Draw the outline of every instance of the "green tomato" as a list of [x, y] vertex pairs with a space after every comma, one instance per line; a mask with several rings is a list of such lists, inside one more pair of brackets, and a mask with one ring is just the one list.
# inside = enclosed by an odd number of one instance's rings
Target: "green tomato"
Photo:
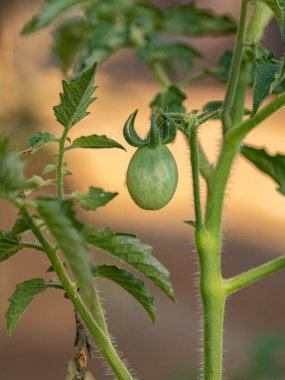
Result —
[[169, 149], [164, 145], [159, 145], [155, 147], [150, 147], [146, 146], [138, 149], [133, 156], [129, 164], [127, 175], [127, 187], [132, 198], [137, 205], [143, 209], [150, 210], [157, 210], [163, 208], [172, 198], [176, 190], [178, 179], [178, 172], [175, 160]]

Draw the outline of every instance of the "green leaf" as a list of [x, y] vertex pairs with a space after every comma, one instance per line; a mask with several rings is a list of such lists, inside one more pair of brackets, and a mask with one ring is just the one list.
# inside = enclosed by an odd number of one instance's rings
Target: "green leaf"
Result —
[[60, 123], [66, 128], [70, 129], [82, 119], [88, 115], [87, 109], [91, 103], [93, 103], [96, 99], [91, 97], [95, 90], [94, 83], [96, 71], [96, 64], [95, 64], [80, 75], [69, 82], [63, 80], [63, 93], [60, 94], [61, 102], [60, 104], [54, 107], [54, 112], [59, 123]]
[[34, 149], [32, 150], [37, 151], [46, 145], [51, 142], [57, 142], [58, 140], [55, 136], [47, 132], [38, 132], [37, 135], [34, 136], [29, 138], [29, 143], [28, 147]]
[[105, 278], [111, 280], [120, 286], [132, 295], [143, 307], [146, 311], [150, 317], [153, 323], [155, 323], [155, 314], [154, 297], [150, 292], [145, 286], [144, 282], [136, 277], [131, 273], [125, 270], [119, 268], [115, 266], [107, 265], [98, 265], [93, 268], [93, 273], [95, 277], [100, 277]]
[[189, 225], [195, 228], [196, 228], [196, 221], [188, 220], [190, 221], [184, 221], [184, 223]]
[[270, 89], [270, 93], [279, 93], [284, 91], [285, 89], [285, 54], [281, 57], [280, 61], [280, 65], [278, 70], [276, 71], [274, 79], [271, 84]]
[[8, 334], [11, 336], [13, 332], [18, 321], [37, 295], [43, 292], [48, 288], [58, 288], [58, 286], [50, 282], [48, 283], [43, 279], [39, 278], [35, 278], [24, 282], [17, 285], [15, 291], [11, 297], [9, 297], [10, 305], [6, 313], [5, 318], [6, 318]]
[[19, 189], [22, 185], [24, 180], [23, 169], [23, 164], [17, 158], [16, 154], [9, 149], [8, 142], [7, 138], [0, 134], [0, 192], [4, 193], [14, 191]]
[[85, 42], [87, 31], [88, 26], [86, 22], [83, 18], [74, 17], [66, 20], [62, 23], [53, 31], [53, 35], [54, 41], [52, 49], [54, 54], [58, 61], [64, 73], [71, 69], [80, 53], [83, 46]]
[[175, 112], [184, 113], [185, 109], [182, 103], [187, 97], [179, 88], [173, 85], [166, 88], [161, 92], [157, 94], [150, 104], [151, 108], [161, 108], [165, 111], [170, 112]]
[[165, 65], [169, 66], [170, 62], [181, 62], [183, 66], [187, 69], [191, 69], [193, 65], [192, 60], [194, 58], [201, 58], [202, 56], [200, 52], [196, 49], [190, 45], [183, 43], [169, 43], [167, 44], [160, 41], [156, 41], [155, 43], [149, 44], [142, 48], [138, 49], [138, 56], [140, 61], [149, 63], [154, 62], [160, 62]]
[[205, 104], [203, 108], [203, 112], [207, 112], [210, 113], [218, 110], [222, 110], [223, 106], [223, 101], [212, 101]]
[[11, 231], [0, 230], [0, 262], [7, 260], [10, 257], [14, 255], [23, 248], [20, 237], [18, 236], [14, 236]]
[[40, 13], [36, 15], [23, 27], [22, 32], [24, 34], [28, 34], [32, 33], [49, 25], [50, 24], [65, 12], [73, 7], [88, 0], [56, 0], [58, 1], [47, 2]]
[[279, 186], [278, 190], [281, 194], [285, 195], [285, 155], [278, 154], [274, 156], [270, 155], [263, 149], [258, 149], [248, 146], [244, 146], [242, 149], [242, 155], [246, 158], [252, 163], [260, 170], [264, 173], [270, 176]]
[[280, 62], [276, 61], [272, 52], [266, 56], [264, 56], [255, 60], [254, 74], [253, 91], [253, 104], [251, 116], [255, 114], [262, 103], [265, 99], [270, 93], [271, 84], [274, 80], [276, 74], [280, 66]]
[[108, 228], [99, 230], [95, 230], [92, 226], [85, 225], [82, 231], [83, 236], [87, 243], [108, 253], [140, 272], [148, 278], [162, 290], [174, 301], [174, 293], [172, 285], [170, 281], [168, 270], [152, 255], [152, 247], [148, 245], [141, 243], [139, 239], [134, 235], [113, 232], [112, 230]]
[[232, 33], [236, 31], [236, 24], [234, 20], [228, 16], [223, 16], [215, 15], [211, 10], [198, 9], [194, 3], [183, 5], [177, 5], [171, 6], [165, 10], [162, 29], [168, 31], [166, 32], [184, 34], [192, 36], [200, 36], [211, 35], [209, 36]]
[[51, 179], [46, 180], [39, 176], [35, 175], [33, 175], [33, 176], [24, 182], [22, 189], [24, 191], [25, 195], [27, 195], [34, 191], [41, 189], [43, 187], [53, 185], [55, 184], [55, 180]]
[[79, 201], [80, 206], [84, 209], [88, 211], [92, 210], [93, 211], [94, 211], [98, 208], [104, 206], [112, 200], [118, 193], [114, 192], [105, 192], [102, 188], [98, 188], [94, 187], [91, 186], [87, 194], [84, 194], [78, 191], [73, 192], [70, 196], [70, 198]]
[[68, 150], [76, 148], [89, 148], [93, 149], [104, 148], [119, 148], [125, 150], [125, 148], [120, 144], [104, 135], [99, 135], [93, 134], [95, 135], [86, 136], [82, 136], [74, 140], [71, 145], [66, 148], [66, 150]]
[[55, 199], [41, 198], [37, 200], [37, 207], [39, 214], [43, 219], [65, 257], [77, 281], [83, 296], [89, 304], [93, 306], [94, 294], [91, 265], [91, 259], [84, 241], [78, 229], [79, 223], [75, 218], [75, 213], [73, 209], [73, 202], [69, 201], [63, 201]]
[[13, 227], [12, 228], [11, 232], [13, 236], [20, 234], [29, 230], [29, 227], [23, 217], [19, 216], [16, 220]]
[[233, 55], [233, 51], [226, 50], [222, 55], [219, 60], [218, 67], [214, 69], [206, 69], [207, 73], [212, 76], [216, 79], [220, 81], [225, 82], [228, 80], [229, 73]]

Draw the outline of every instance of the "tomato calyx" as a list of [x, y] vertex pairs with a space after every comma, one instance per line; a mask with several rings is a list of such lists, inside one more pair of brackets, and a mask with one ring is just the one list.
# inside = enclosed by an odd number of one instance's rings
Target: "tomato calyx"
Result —
[[176, 136], [177, 128], [175, 121], [168, 115], [161, 110], [159, 108], [156, 112], [152, 112], [151, 119], [151, 123], [150, 130], [146, 139], [142, 139], [137, 133], [134, 125], [138, 110], [132, 113], [127, 120], [124, 126], [123, 132], [126, 140], [129, 144], [135, 147], [141, 148], [147, 146], [153, 148], [161, 144], [165, 145], [170, 143], [174, 140]]

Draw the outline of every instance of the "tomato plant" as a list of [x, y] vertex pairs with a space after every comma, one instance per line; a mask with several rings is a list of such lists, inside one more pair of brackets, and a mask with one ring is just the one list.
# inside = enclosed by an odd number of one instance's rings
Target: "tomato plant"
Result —
[[[50, 265], [46, 272], [55, 274], [55, 279], [32, 278], [17, 285], [6, 314], [8, 334], [12, 333], [19, 319], [38, 294], [50, 289], [64, 292], [74, 308], [79, 339], [76, 343], [76, 356], [69, 362], [67, 379], [85, 379], [87, 375], [86, 365], [89, 335], [118, 380], [134, 380], [133, 373], [119, 355], [113, 343], [97, 288], [97, 280], [101, 277], [111, 280], [130, 293], [143, 307], [154, 323], [155, 319], [154, 298], [141, 279], [134, 274], [120, 267], [109, 265], [100, 265], [92, 260], [90, 253], [92, 246], [103, 250], [153, 282], [173, 301], [174, 293], [168, 270], [153, 256], [151, 246], [142, 243], [134, 234], [118, 233], [108, 228], [98, 229], [78, 219], [77, 207], [91, 212], [109, 203], [117, 194], [92, 185], [87, 193], [76, 191], [68, 193], [64, 186], [65, 176], [71, 174], [64, 160], [66, 151], [74, 149], [125, 149], [121, 144], [104, 135], [81, 136], [71, 140], [70, 131], [89, 114], [88, 109], [94, 101], [96, 71], [108, 57], [121, 48], [132, 48], [136, 53], [139, 62], [146, 65], [162, 88], [150, 102], [151, 121], [147, 139], [141, 139], [134, 127], [137, 110], [128, 117], [123, 130], [126, 141], [138, 149], [129, 163], [127, 183], [131, 197], [143, 209], [155, 210], [164, 207], [172, 198], [177, 185], [178, 173], [175, 161], [167, 145], [172, 143], [178, 133], [182, 133], [189, 147], [195, 220], [185, 222], [195, 228], [195, 243], [199, 261], [199, 284], [203, 321], [203, 373], [201, 380], [221, 380], [223, 371], [223, 329], [225, 305], [231, 295], [285, 267], [285, 255], [230, 278], [224, 278], [222, 267], [222, 222], [225, 195], [234, 160], [240, 155], [277, 183], [279, 192], [285, 194], [285, 154], [270, 155], [263, 147], [246, 145], [244, 141], [248, 134], [285, 105], [285, 55], [278, 59], [262, 45], [262, 37], [270, 20], [275, 17], [279, 25], [282, 37], [285, 37], [285, 0], [241, 0], [239, 20], [199, 8], [191, 2], [160, 7], [150, 2], [130, 0], [93, 1], [75, 0], [47, 0], [41, 11], [24, 26], [22, 34], [30, 34], [53, 24], [53, 52], [66, 77], [60, 97], [60, 103], [54, 107], [54, 113], [60, 127], [58, 135], [40, 132], [29, 139], [28, 146], [18, 154], [9, 149], [7, 139], [2, 135], [0, 139], [0, 195], [16, 207], [19, 214], [11, 230], [0, 230], [0, 261], [6, 260], [25, 248], [35, 249], [48, 258]], [[191, 38], [196, 37], [226, 35], [236, 33], [236, 42], [233, 50], [224, 53], [216, 67], [204, 67], [199, 71], [193, 71], [195, 60], [202, 59], [203, 54], [191, 44]], [[187, 111], [183, 103], [188, 94], [188, 87], [206, 77], [225, 83], [224, 99], [207, 103], [202, 109]], [[211, 163], [199, 137], [199, 130], [210, 119], [219, 120], [221, 143], [216, 161]], [[51, 142], [57, 147], [55, 161], [44, 167], [41, 174], [25, 178], [23, 162]], [[53, 186], [53, 195], [39, 196], [34, 192], [46, 186]], [[248, 88], [253, 93], [251, 110], [244, 109]], [[201, 180], [206, 184], [206, 204], [201, 203]], [[269, 94], [274, 96], [263, 106]]]

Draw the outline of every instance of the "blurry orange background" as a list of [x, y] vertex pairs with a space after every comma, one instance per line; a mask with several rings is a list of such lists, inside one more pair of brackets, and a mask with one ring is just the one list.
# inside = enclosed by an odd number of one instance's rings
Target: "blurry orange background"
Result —
[[[102, 281], [101, 287], [112, 332], [118, 341], [118, 345], [138, 373], [140, 379], [155, 380], [170, 380], [179, 370], [194, 367], [198, 361], [197, 344], [199, 315], [196, 294], [197, 262], [193, 241], [193, 230], [181, 221], [193, 219], [193, 206], [188, 151], [180, 135], [171, 148], [177, 161], [180, 179], [177, 191], [171, 203], [164, 210], [153, 212], [143, 211], [132, 202], [125, 186], [125, 175], [127, 166], [134, 149], [128, 146], [127, 153], [120, 150], [76, 150], [67, 153], [65, 158], [73, 175], [66, 179], [66, 188], [86, 191], [90, 185], [101, 187], [108, 191], [118, 191], [119, 195], [105, 208], [81, 216], [98, 227], [110, 226], [119, 231], [137, 233], [143, 241], [153, 245], [155, 255], [170, 269], [177, 297], [177, 303], [173, 304], [158, 290], [149, 285], [156, 297], [158, 323], [154, 329], [141, 308], [125, 293], [111, 284]], [[47, 131], [60, 135], [62, 127], [54, 119], [52, 108], [59, 100], [63, 75], [52, 60], [50, 51], [51, 39], [48, 29], [25, 38], [18, 35], [22, 26], [39, 8], [39, 1], [13, 1], [0, 7], [0, 129], [10, 135], [13, 146], [25, 148], [28, 137], [38, 131]], [[31, 277], [42, 277], [48, 265], [47, 259], [38, 253], [25, 251], [0, 265], [0, 378], [4, 380], [63, 380], [65, 371], [65, 364], [72, 354], [74, 324], [70, 305], [56, 292], [50, 291], [38, 297], [19, 323], [12, 338], [7, 337], [4, 317], [7, 306], [7, 298], [13, 291], [17, 283]], [[285, 200], [275, 189], [276, 185], [239, 157], [235, 164], [227, 193], [224, 220], [224, 274], [228, 276], [285, 252]], [[130, 113], [139, 107], [138, 128], [143, 135], [149, 127], [149, 102], [159, 89], [145, 67], [137, 65], [133, 52], [125, 50], [114, 55], [99, 71], [96, 82], [99, 87], [96, 91], [97, 100], [91, 107], [91, 115], [72, 131], [71, 137], [90, 134], [105, 134], [126, 146], [122, 134], [122, 126]], [[277, 275], [234, 296], [229, 302], [225, 336], [226, 356], [226, 375], [234, 372], [245, 360], [248, 346], [255, 336], [266, 330], [285, 330], [284, 272]], [[284, 151], [285, 130], [284, 126], [285, 114], [284, 110], [265, 122], [247, 138], [249, 143], [266, 147], [272, 153]], [[188, 110], [201, 108], [207, 101], [223, 99], [224, 87], [208, 79], [186, 90]], [[225, 48], [233, 47], [233, 37], [194, 39], [193, 43], [205, 53], [207, 64], [214, 65]], [[210, 158], [214, 161], [219, 148], [220, 128], [218, 122], [209, 122], [200, 130], [201, 139]], [[50, 145], [29, 162], [28, 173], [39, 172], [47, 162], [53, 161], [54, 146]], [[215, 0], [209, 5], [207, 1], [198, 1], [199, 5], [237, 16], [239, 3]], [[273, 22], [266, 33], [265, 44], [279, 55], [281, 50], [279, 31]], [[10, 228], [16, 215], [9, 205], [1, 201], [1, 228]], [[96, 379], [104, 378], [104, 369], [99, 359], [92, 362], [91, 367]], [[114, 262], [101, 252], [94, 255], [95, 262]]]

